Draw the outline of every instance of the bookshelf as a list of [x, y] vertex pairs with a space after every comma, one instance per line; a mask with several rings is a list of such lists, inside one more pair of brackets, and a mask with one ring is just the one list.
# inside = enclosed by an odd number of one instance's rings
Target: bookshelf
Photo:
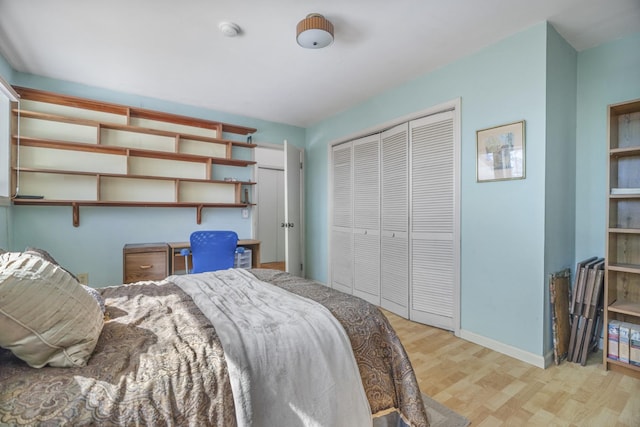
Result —
[[627, 102], [608, 106], [608, 133], [609, 137], [608, 156], [608, 182], [605, 279], [604, 322], [604, 340], [603, 363], [605, 369], [617, 370], [640, 379], [640, 367], [608, 357], [609, 344], [607, 338], [609, 322], [615, 320], [640, 325], [640, 100]]
[[221, 138], [224, 133], [247, 135], [254, 133], [257, 129], [87, 99], [26, 88], [15, 87], [21, 99], [13, 108], [11, 182], [15, 192], [13, 203], [17, 205], [68, 205], [73, 207], [73, 225], [79, 226], [79, 207], [84, 206], [118, 206], [191, 207], [196, 209], [196, 221], [200, 225], [202, 208], [245, 208], [253, 206], [246, 196], [256, 183], [252, 180], [218, 176], [222, 173], [234, 175], [228, 168], [246, 168], [254, 163], [252, 154], [236, 157], [237, 152], [254, 149], [255, 144]]

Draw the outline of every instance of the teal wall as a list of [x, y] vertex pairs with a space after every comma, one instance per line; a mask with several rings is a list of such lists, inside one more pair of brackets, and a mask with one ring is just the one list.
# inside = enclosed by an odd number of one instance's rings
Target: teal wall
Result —
[[[192, 230], [200, 229], [231, 229], [237, 231], [241, 238], [251, 238], [251, 216], [247, 219], [241, 218], [241, 209], [205, 208], [202, 212], [202, 224], [196, 224], [196, 208], [112, 208], [80, 207], [80, 227], [72, 227], [72, 207], [46, 207], [14, 206], [10, 210], [11, 235], [3, 246], [13, 250], [22, 250], [27, 246], [36, 246], [47, 250], [63, 265], [75, 273], [89, 272], [89, 283], [95, 287], [117, 284], [122, 282], [122, 248], [127, 243], [187, 241]], [[35, 76], [14, 71], [10, 82], [14, 85], [29, 87], [111, 102], [258, 128], [253, 137], [254, 142], [282, 144], [285, 139], [296, 146], [304, 148], [306, 131], [302, 128], [235, 115], [156, 99], [121, 93]], [[230, 168], [236, 177], [251, 172], [246, 168]], [[244, 140], [244, 136], [225, 134], [224, 138]], [[237, 154], [243, 158], [247, 157], [246, 150]], [[0, 221], [5, 216], [0, 211]], [[3, 235], [0, 230], [0, 245]]]
[[4, 250], [8, 249], [10, 245], [9, 234], [9, 224], [10, 224], [8, 216], [10, 212], [11, 208], [4, 206], [0, 206], [0, 249]]
[[[538, 354], [542, 353], [543, 286], [545, 169], [546, 24], [542, 23], [451, 64], [374, 98], [359, 106], [307, 129], [307, 235], [309, 263], [308, 275], [323, 282], [327, 282], [328, 256], [328, 146], [331, 142], [375, 125], [461, 97], [461, 170], [461, 327], [470, 332]], [[526, 119], [526, 179], [477, 184], [475, 162], [476, 130], [513, 122]]]
[[543, 292], [545, 312], [542, 320], [547, 325], [544, 329], [545, 355], [553, 349], [549, 295], [549, 279], [551, 274], [570, 267], [572, 272], [575, 256], [574, 244], [575, 238], [575, 187], [576, 165], [575, 155], [576, 127], [577, 66], [577, 52], [549, 24], [547, 41], [546, 138], [545, 223], [545, 286], [540, 290]]
[[13, 74], [14, 72], [12, 68], [6, 60], [1, 54], [0, 56], [0, 76], [7, 82], [11, 83], [13, 79]]
[[[11, 208], [7, 206], [0, 205], [0, 248], [7, 248], [10, 246], [9, 231], [9, 227], [10, 223], [9, 218]], [[8, 63], [2, 55], [0, 55], [0, 76], [7, 82], [11, 83], [13, 76], [13, 69]]]
[[603, 256], [605, 244], [607, 177], [607, 105], [640, 98], [640, 32], [631, 36], [578, 53], [577, 103], [576, 176], [576, 236], [575, 240], [576, 260], [584, 259], [590, 256]]

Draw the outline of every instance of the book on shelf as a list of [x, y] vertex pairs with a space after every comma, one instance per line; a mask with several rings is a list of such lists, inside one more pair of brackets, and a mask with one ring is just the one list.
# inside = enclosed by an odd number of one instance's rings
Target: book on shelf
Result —
[[618, 360], [619, 356], [618, 346], [619, 342], [619, 333], [620, 321], [614, 320], [610, 320], [608, 327], [608, 352], [607, 357], [613, 360]]
[[631, 324], [625, 322], [621, 322], [619, 329], [619, 342], [618, 347], [619, 353], [618, 360], [625, 363], [629, 363], [629, 339]]
[[611, 188], [611, 194], [614, 195], [640, 195], [640, 188]]
[[632, 324], [630, 331], [630, 348], [629, 363], [636, 366], [640, 366], [640, 325]]

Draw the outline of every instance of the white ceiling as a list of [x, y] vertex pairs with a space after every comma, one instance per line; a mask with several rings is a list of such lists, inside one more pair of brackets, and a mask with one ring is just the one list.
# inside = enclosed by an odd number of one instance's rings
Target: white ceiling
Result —
[[[114, 0], [104, 1], [82, 0], [0, 0], [0, 52], [15, 70], [78, 83], [178, 102], [261, 119], [306, 127], [361, 102], [374, 95], [435, 69], [547, 19], [573, 47], [579, 51], [640, 31], [640, 0], [278, 0]], [[296, 23], [312, 12], [324, 14], [335, 26], [335, 43], [319, 51], [303, 49], [295, 41]], [[227, 20], [239, 24], [242, 34], [234, 38], [224, 37], [218, 29], [219, 22]]]

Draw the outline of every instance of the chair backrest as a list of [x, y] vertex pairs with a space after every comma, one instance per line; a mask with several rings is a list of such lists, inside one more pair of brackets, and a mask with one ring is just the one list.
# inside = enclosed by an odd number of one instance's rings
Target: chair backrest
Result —
[[190, 244], [192, 255], [193, 273], [197, 273], [227, 269], [234, 267], [235, 252], [237, 245], [238, 238], [237, 233], [233, 231], [213, 230], [194, 231], [190, 236]]

